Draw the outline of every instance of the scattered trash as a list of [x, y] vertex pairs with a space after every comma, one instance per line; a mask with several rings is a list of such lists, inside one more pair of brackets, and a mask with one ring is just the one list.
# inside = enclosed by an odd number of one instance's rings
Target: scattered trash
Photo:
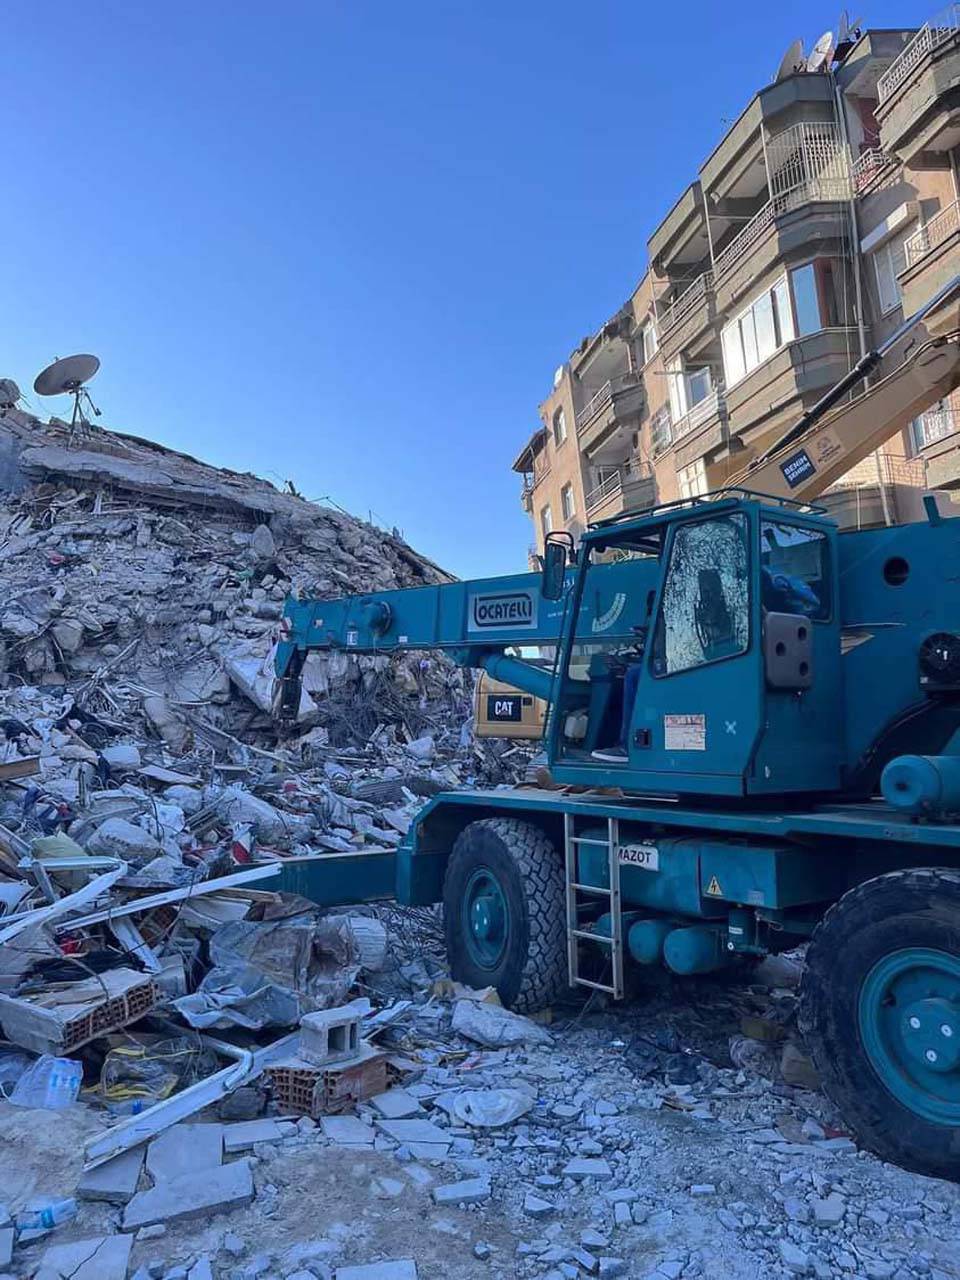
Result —
[[461, 998], [455, 1003], [452, 1023], [453, 1029], [471, 1040], [491, 1048], [501, 1048], [520, 1044], [543, 1045], [552, 1043], [552, 1037], [543, 1027], [498, 1005]]
[[83, 1076], [82, 1064], [74, 1060], [43, 1055], [18, 1078], [8, 1101], [17, 1106], [58, 1110], [73, 1105], [78, 1098]]
[[532, 1109], [536, 1099], [521, 1089], [511, 1088], [493, 1089], [465, 1089], [439, 1095], [435, 1102], [454, 1119], [473, 1126], [485, 1128], [497, 1128], [511, 1123]]

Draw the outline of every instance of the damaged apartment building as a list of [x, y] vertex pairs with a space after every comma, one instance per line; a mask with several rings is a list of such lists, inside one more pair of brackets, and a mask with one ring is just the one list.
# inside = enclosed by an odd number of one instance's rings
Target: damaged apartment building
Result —
[[[849, 370], [960, 270], [960, 87], [960, 8], [953, 6], [918, 29], [843, 32], [835, 48], [807, 60], [787, 55], [775, 81], [758, 90], [646, 241], [649, 265], [628, 301], [556, 369], [553, 388], [540, 407], [541, 422], [512, 464], [523, 477], [522, 504], [534, 522], [531, 564], [553, 528], [579, 534], [590, 522], [707, 492], [709, 465], [776, 439]], [[960, 488], [960, 406], [953, 395], [927, 411], [834, 484], [820, 501], [845, 529], [916, 519], [923, 490]]]

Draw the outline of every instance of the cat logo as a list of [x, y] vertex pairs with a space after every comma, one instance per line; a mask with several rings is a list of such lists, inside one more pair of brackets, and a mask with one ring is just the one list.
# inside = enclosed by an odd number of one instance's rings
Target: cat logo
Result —
[[715, 874], [711, 878], [706, 890], [707, 895], [717, 897], [723, 897], [723, 892], [721, 886]]

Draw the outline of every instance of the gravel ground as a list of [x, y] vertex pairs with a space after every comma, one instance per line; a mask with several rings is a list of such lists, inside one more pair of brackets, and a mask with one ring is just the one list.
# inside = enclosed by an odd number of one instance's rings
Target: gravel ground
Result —
[[[448, 1036], [448, 1006], [433, 1004], [404, 1033], [434, 1064], [408, 1087], [420, 1097], [424, 1117], [443, 1127], [451, 1147], [441, 1159], [420, 1156], [382, 1135], [368, 1148], [338, 1146], [307, 1120], [280, 1142], [258, 1145], [253, 1154], [256, 1200], [246, 1209], [151, 1230], [134, 1245], [130, 1270], [139, 1276], [183, 1280], [208, 1260], [215, 1277], [325, 1279], [352, 1265], [373, 1264], [370, 1280], [404, 1275], [389, 1263], [414, 1259], [421, 1280], [485, 1277], [559, 1278], [593, 1274], [667, 1280], [697, 1277], [762, 1280], [796, 1276], [950, 1280], [960, 1276], [960, 1192], [954, 1185], [906, 1173], [856, 1148], [822, 1094], [787, 1085], [773, 1067], [780, 1053], [757, 1039], [747, 1067], [730, 1066], [729, 1046], [741, 1046], [745, 1018], [756, 1035], [758, 1017], [769, 1035], [790, 1008], [791, 996], [734, 983], [666, 984], [621, 1010], [587, 1005], [559, 1010], [550, 1045], [465, 1054]], [[93, 1113], [78, 1107], [67, 1118], [0, 1107], [0, 1188], [14, 1209], [28, 1193], [66, 1191], [79, 1177], [78, 1146]], [[446, 1090], [518, 1088], [535, 1100], [525, 1115], [501, 1129], [458, 1127], [433, 1100]], [[78, 1218], [54, 1232], [57, 1243], [117, 1230], [120, 1210], [83, 1202]], [[32, 1277], [47, 1244], [16, 1251], [13, 1275]], [[459, 1181], [469, 1202], [437, 1203], [437, 1189]]]

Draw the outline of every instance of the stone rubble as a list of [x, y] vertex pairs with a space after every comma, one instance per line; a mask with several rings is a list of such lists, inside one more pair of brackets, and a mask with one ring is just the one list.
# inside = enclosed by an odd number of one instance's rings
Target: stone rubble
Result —
[[[434, 654], [389, 660], [332, 654], [309, 664], [301, 722], [286, 734], [273, 719], [269, 658], [283, 599], [291, 589], [323, 595], [442, 581], [445, 575], [395, 537], [249, 477], [219, 471], [132, 437], [97, 432], [68, 449], [63, 431], [13, 410], [0, 424], [0, 443], [14, 478], [0, 504], [0, 767], [34, 761], [37, 771], [15, 780], [0, 772], [0, 888], [16, 898], [0, 921], [46, 900], [20, 864], [24, 855], [125, 858], [127, 874], [109, 893], [114, 907], [133, 895], [192, 886], [202, 891], [141, 919], [142, 939], [106, 927], [32, 929], [28, 944], [0, 953], [0, 990], [14, 990], [32, 973], [70, 981], [70, 954], [159, 961], [160, 1014], [80, 1049], [91, 1090], [68, 1112], [28, 1111], [0, 1102], [0, 1270], [18, 1280], [77, 1278], [132, 1275], [138, 1280], [572, 1280], [584, 1276], [703, 1280], [958, 1280], [960, 1196], [956, 1187], [881, 1164], [845, 1134], [792, 1030], [801, 956], [779, 956], [721, 980], [656, 980], [637, 1004], [608, 1008], [600, 997], [559, 1003], [549, 1024], [515, 1016], [447, 979], [438, 912], [386, 906], [352, 911], [334, 974], [377, 1010], [399, 1009], [374, 1035], [391, 1065], [391, 1087], [339, 1115], [289, 1116], [258, 1079], [130, 1152], [82, 1174], [74, 1140], [30, 1175], [45, 1194], [77, 1194], [77, 1214], [52, 1233], [10, 1226], [29, 1194], [17, 1179], [32, 1150], [18, 1127], [27, 1116], [35, 1141], [80, 1115], [93, 1133], [127, 1113], [134, 1077], [177, 1092], [221, 1065], [170, 1003], [195, 995], [211, 973], [211, 952], [242, 930], [315, 950], [325, 920], [263, 884], [205, 896], [202, 885], [265, 858], [397, 846], [424, 797], [443, 787], [515, 780], [528, 758], [520, 748], [472, 741], [468, 677]], [[297, 1022], [320, 977], [306, 962], [279, 975], [252, 943], [259, 983], [268, 968], [284, 1014], [242, 1034], [268, 1042]], [[518, 1115], [488, 1124], [455, 1100], [512, 1091], [528, 1100]], [[66, 894], [88, 878], [73, 867], [51, 873]], [[174, 1080], [156, 1074], [165, 1055], [191, 1064]], [[0, 1045], [0, 1064], [17, 1064], [17, 1045]]]

